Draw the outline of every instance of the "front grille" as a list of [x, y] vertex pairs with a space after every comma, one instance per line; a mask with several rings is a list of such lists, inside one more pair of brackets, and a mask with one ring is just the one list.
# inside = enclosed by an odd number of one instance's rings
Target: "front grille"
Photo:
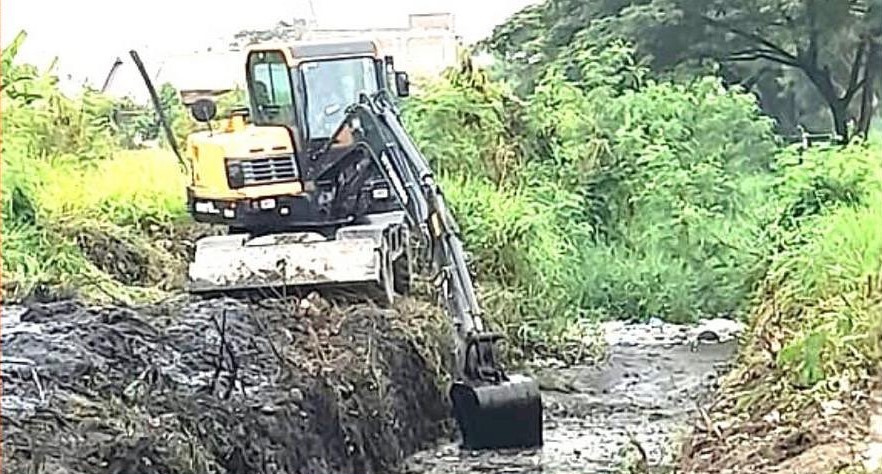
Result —
[[278, 182], [289, 181], [297, 178], [297, 170], [294, 156], [281, 156], [251, 159], [245, 160], [228, 160], [228, 170], [238, 164], [244, 186], [263, 184], [268, 184]]

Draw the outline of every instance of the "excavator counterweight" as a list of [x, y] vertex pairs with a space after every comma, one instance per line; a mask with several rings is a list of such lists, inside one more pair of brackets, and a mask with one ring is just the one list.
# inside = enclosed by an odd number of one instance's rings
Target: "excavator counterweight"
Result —
[[[149, 79], [136, 53], [132, 52], [174, 150], [189, 169], [191, 182], [187, 189], [189, 210], [196, 221], [226, 226], [229, 234], [199, 239], [189, 271], [189, 292], [200, 293], [307, 286], [356, 288], [366, 286], [379, 291], [387, 304], [407, 292], [417, 270], [434, 279], [438, 297], [454, 329], [456, 369], [449, 395], [466, 449], [524, 448], [542, 445], [542, 406], [539, 388], [531, 378], [507, 374], [497, 360], [495, 346], [502, 336], [486, 330], [457, 225], [427, 162], [404, 128], [390, 92], [392, 82], [400, 98], [409, 95], [408, 75], [394, 70], [390, 57], [381, 57], [374, 42], [352, 40], [253, 46], [246, 54], [246, 80], [250, 104], [247, 126], [243, 110], [231, 115], [227, 128], [194, 133], [187, 138], [186, 159], [181, 156]], [[191, 105], [196, 120], [210, 124], [218, 111], [208, 98]]]

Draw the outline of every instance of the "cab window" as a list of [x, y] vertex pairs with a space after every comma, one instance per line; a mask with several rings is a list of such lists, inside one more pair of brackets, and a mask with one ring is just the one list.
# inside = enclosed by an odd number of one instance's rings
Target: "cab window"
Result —
[[341, 123], [345, 116], [346, 108], [357, 101], [360, 93], [373, 94], [379, 90], [376, 65], [370, 57], [351, 58], [303, 62], [300, 69], [306, 94], [306, 103], [307, 125], [311, 139], [322, 139], [330, 137]]
[[258, 52], [252, 54], [249, 59], [249, 70], [251, 78], [250, 91], [255, 111], [255, 123], [278, 125], [293, 125], [294, 111], [293, 96], [288, 68], [283, 55], [279, 52]]

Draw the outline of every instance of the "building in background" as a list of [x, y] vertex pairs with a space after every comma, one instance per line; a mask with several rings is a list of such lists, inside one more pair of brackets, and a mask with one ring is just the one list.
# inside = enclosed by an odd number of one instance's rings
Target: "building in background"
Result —
[[307, 39], [365, 38], [376, 40], [382, 54], [394, 56], [397, 69], [407, 71], [411, 76], [435, 77], [448, 67], [456, 63], [462, 44], [461, 38], [456, 34], [454, 16], [450, 13], [427, 13], [425, 14], [410, 14], [407, 26], [403, 27], [352, 29], [326, 29], [318, 28], [307, 31], [305, 35]]
[[[280, 22], [268, 29], [242, 31], [200, 52], [183, 53], [163, 58], [155, 63], [147, 61], [156, 86], [170, 82], [180, 93], [186, 105], [201, 97], [214, 97], [237, 88], [244, 89], [245, 50], [248, 46], [265, 42], [336, 39], [371, 39], [377, 42], [382, 55], [394, 56], [396, 69], [406, 71], [415, 79], [438, 76], [445, 68], [455, 65], [462, 45], [461, 39], [456, 32], [453, 14], [448, 13], [409, 14], [407, 25], [397, 27], [388, 27], [333, 29], [306, 25], [303, 21]], [[147, 101], [143, 85], [133, 64], [126, 59], [113, 83], [108, 85], [107, 93], [119, 96], [128, 95]]]

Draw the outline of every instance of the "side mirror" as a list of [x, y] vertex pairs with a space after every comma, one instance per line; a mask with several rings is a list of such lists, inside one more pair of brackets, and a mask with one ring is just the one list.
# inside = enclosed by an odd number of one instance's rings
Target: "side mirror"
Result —
[[217, 106], [211, 99], [197, 99], [190, 107], [191, 113], [196, 120], [203, 123], [206, 123], [214, 119], [217, 113]]
[[396, 72], [395, 75], [397, 93], [399, 97], [408, 97], [410, 94], [409, 90], [410, 84], [408, 74], [405, 72]]

